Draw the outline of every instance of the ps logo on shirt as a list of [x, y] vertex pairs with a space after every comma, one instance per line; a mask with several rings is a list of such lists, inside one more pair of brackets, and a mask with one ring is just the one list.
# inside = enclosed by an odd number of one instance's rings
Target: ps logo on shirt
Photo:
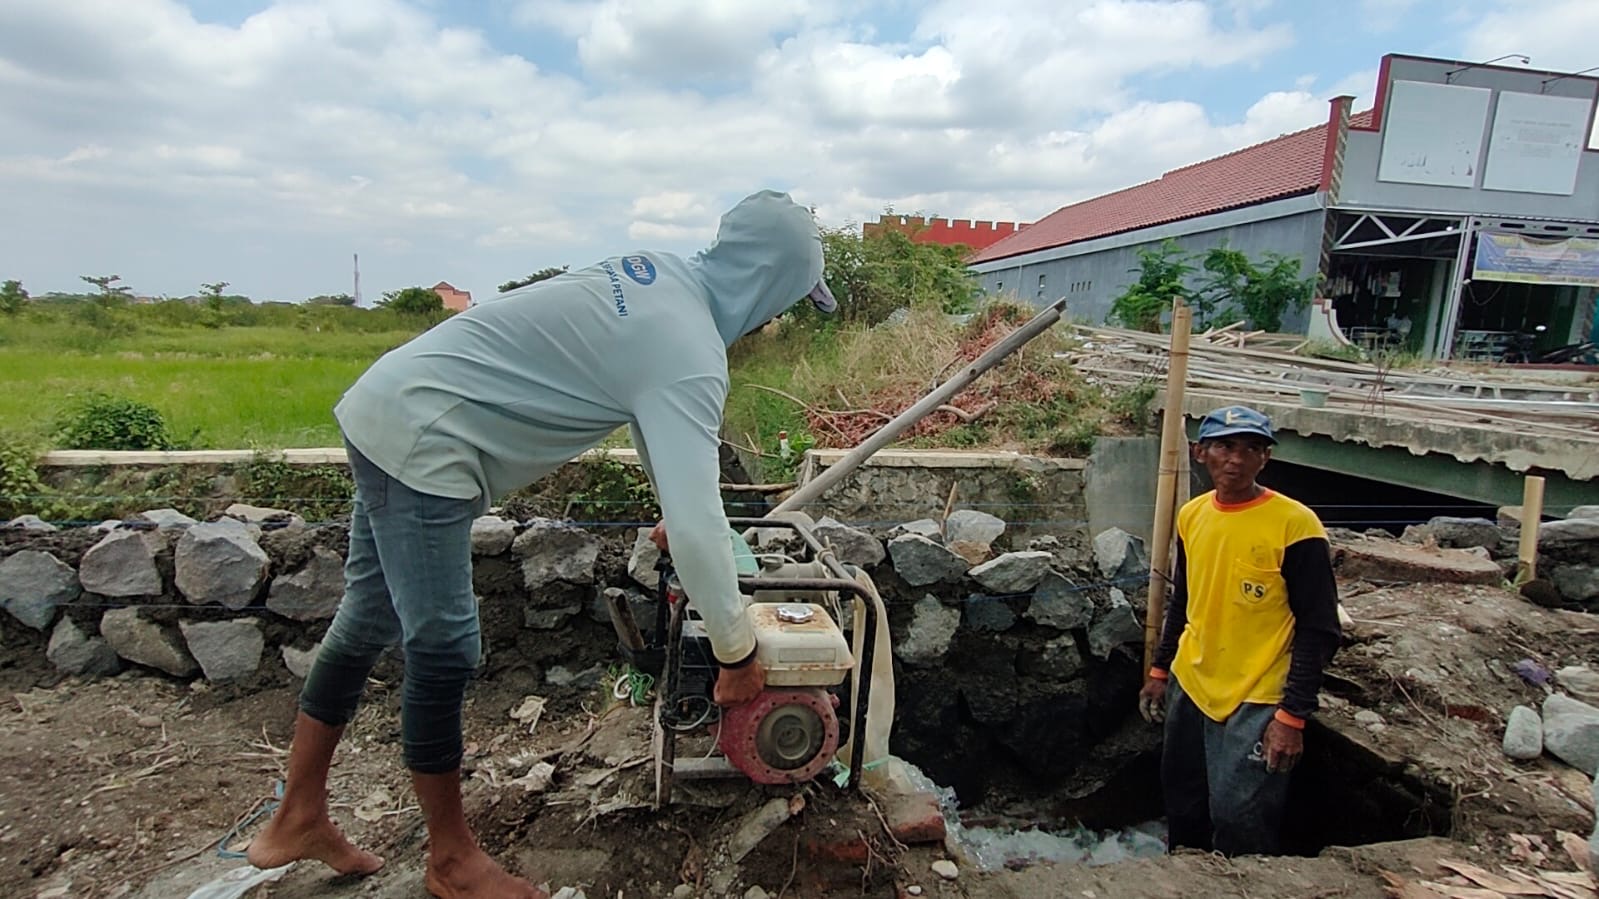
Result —
[[621, 261], [624, 273], [632, 280], [641, 285], [649, 285], [656, 279], [657, 273], [655, 266], [647, 257], [640, 255], [624, 256]]
[[1261, 583], [1248, 580], [1243, 580], [1240, 585], [1243, 596], [1247, 599], [1261, 599], [1265, 597], [1266, 593], [1266, 586]]

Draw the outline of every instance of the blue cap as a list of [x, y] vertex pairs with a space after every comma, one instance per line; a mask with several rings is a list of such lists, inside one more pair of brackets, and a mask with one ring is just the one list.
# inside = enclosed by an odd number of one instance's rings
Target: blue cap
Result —
[[1198, 432], [1199, 441], [1241, 434], [1251, 434], [1263, 437], [1273, 445], [1276, 441], [1269, 418], [1261, 412], [1244, 406], [1235, 405], [1215, 409], [1205, 415], [1200, 424]]

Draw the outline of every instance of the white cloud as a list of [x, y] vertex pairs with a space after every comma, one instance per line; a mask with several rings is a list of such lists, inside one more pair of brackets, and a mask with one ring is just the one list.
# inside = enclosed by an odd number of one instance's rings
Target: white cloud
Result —
[[1599, 3], [1592, 0], [1541, 0], [1535, 4], [1514, 0], [1489, 0], [1478, 13], [1466, 35], [1463, 59], [1485, 60], [1511, 53], [1520, 53], [1531, 57], [1531, 68], [1560, 71], [1576, 71], [1599, 65], [1599, 44], [1595, 44], [1595, 35], [1599, 35]]
[[1324, 120], [1327, 91], [1291, 77], [1252, 86], [1248, 112], [1223, 117], [1178, 84], [1161, 97], [1142, 93], [1142, 79], [1253, 67], [1294, 40], [1280, 5], [1264, 0], [1024, 0], [893, 2], [893, 29], [872, 16], [886, 6], [851, 0], [537, 0], [499, 4], [528, 35], [571, 51], [563, 60], [531, 60], [513, 53], [518, 37], [441, 22], [448, 5], [389, 0], [267, 0], [237, 28], [199, 23], [178, 0], [3, 0], [0, 16], [0, 191], [16, 214], [0, 221], [0, 241], [35, 291], [72, 288], [77, 270], [110, 266], [144, 292], [184, 293], [220, 276], [260, 298], [292, 298], [344, 289], [351, 252], [360, 252], [367, 292], [444, 279], [476, 291], [547, 265], [580, 265], [626, 244], [659, 242], [686, 251], [708, 241], [725, 206], [755, 187], [789, 189], [830, 225], [874, 218], [886, 205], [965, 218], [1036, 218], [1064, 203], [1157, 176], [1164, 170]]

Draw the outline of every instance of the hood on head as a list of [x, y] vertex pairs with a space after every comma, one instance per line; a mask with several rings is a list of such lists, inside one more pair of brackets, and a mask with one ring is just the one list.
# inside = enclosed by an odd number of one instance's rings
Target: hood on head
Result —
[[709, 293], [711, 313], [726, 346], [753, 331], [807, 297], [823, 276], [823, 255], [820, 231], [811, 212], [784, 193], [764, 189], [745, 198], [723, 215], [715, 241], [688, 262]]

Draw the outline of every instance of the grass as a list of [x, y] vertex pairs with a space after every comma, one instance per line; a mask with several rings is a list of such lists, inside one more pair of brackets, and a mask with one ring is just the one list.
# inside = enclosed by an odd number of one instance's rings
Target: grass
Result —
[[345, 389], [382, 353], [412, 337], [415, 330], [367, 332], [311, 331], [281, 326], [239, 328], [147, 327], [110, 331], [27, 319], [0, 321], [0, 382], [24, 387], [0, 392], [0, 430], [48, 441], [54, 422], [75, 396], [96, 390], [149, 403], [162, 413], [174, 438], [196, 448], [337, 446], [340, 438], [331, 410]]
[[[34, 311], [0, 319], [0, 382], [21, 387], [0, 391], [0, 433], [29, 445], [49, 446], [56, 420], [81, 395], [95, 391], [147, 403], [161, 412], [175, 441], [194, 448], [277, 448], [339, 445], [332, 409], [342, 394], [379, 355], [415, 336], [422, 324], [383, 312], [343, 309], [250, 308], [225, 327], [211, 327], [190, 308], [138, 307], [97, 311], [81, 308]], [[730, 391], [723, 428], [727, 439], [767, 454], [762, 475], [776, 481], [792, 474], [792, 464], [777, 459], [780, 432], [788, 431], [791, 446], [851, 446], [884, 421], [883, 414], [831, 415], [866, 408], [896, 414], [954, 373], [1003, 331], [1031, 316], [1031, 309], [998, 305], [964, 325], [933, 309], [917, 310], [901, 323], [821, 329], [810, 323], [782, 323], [740, 341], [730, 353]], [[1067, 345], [1063, 332], [1050, 330], [957, 397], [956, 404], [985, 412], [968, 425], [938, 415], [901, 439], [902, 446], [997, 448], [1080, 455], [1099, 433], [1139, 431], [1151, 391], [1112, 396], [1085, 382], [1054, 353]], [[625, 446], [625, 429], [606, 443]]]

